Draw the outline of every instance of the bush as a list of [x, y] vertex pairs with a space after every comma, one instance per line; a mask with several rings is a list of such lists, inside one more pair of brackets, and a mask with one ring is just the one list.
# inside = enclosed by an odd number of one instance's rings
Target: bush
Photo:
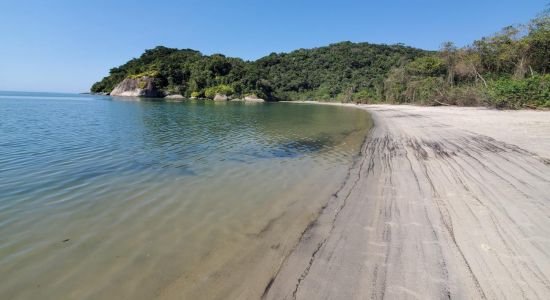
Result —
[[145, 72], [140, 73], [136, 74], [130, 75], [127, 77], [133, 79], [138, 79], [144, 77], [154, 77], [152, 78], [159, 76], [159, 72], [157, 71], [147, 71]]
[[379, 101], [379, 97], [375, 91], [371, 89], [364, 89], [357, 92], [352, 95], [352, 99], [354, 102], [367, 103], [375, 103]]
[[455, 86], [449, 89], [446, 93], [445, 98], [445, 103], [454, 105], [463, 106], [477, 106], [484, 105], [488, 103], [487, 97], [487, 93], [482, 85], [466, 85], [462, 86]]
[[215, 98], [213, 97], [217, 94], [231, 95], [234, 94], [234, 90], [231, 86], [222, 84], [217, 86], [212, 87], [205, 89], [204, 95], [208, 98]]
[[137, 86], [139, 89], [143, 89], [146, 88], [147, 84], [147, 82], [143, 81], [138, 81]]
[[439, 77], [428, 77], [423, 79], [412, 81], [408, 84], [405, 94], [407, 102], [413, 102], [423, 104], [434, 104], [434, 100], [443, 97], [441, 90], [441, 88], [444, 84], [443, 79]]
[[489, 82], [489, 95], [491, 104], [498, 108], [510, 108], [517, 109], [525, 107], [533, 108], [550, 106], [550, 74], [541, 76], [537, 75], [524, 79], [519, 79], [503, 78]]
[[407, 72], [412, 75], [423, 76], [428, 76], [437, 77], [445, 74], [446, 71], [443, 59], [435, 56], [426, 56], [424, 57], [420, 57], [409, 63], [406, 67]]

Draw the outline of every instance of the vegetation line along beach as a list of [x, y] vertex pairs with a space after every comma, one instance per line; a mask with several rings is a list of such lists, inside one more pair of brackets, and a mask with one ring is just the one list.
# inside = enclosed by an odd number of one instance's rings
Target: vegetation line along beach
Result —
[[332, 198], [319, 217], [308, 230], [269, 286], [264, 299], [353, 299], [357, 298], [424, 299], [458, 298], [463, 299], [545, 299], [550, 297], [550, 263], [549, 259], [550, 213], [550, 119], [547, 112], [525, 111], [498, 111], [476, 108], [435, 108], [383, 105], [352, 105], [371, 112], [375, 125], [363, 148], [362, 158], [356, 163], [344, 188]]

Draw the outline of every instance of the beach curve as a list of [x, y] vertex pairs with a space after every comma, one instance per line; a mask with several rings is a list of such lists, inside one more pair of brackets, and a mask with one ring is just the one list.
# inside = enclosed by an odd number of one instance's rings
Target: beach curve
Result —
[[277, 274], [267, 287], [263, 299], [382, 299], [440, 299], [444, 298], [479, 299], [548, 299], [550, 293], [550, 112], [530, 111], [500, 111], [481, 108], [396, 106], [392, 105], [349, 105], [370, 111], [375, 124], [362, 150], [362, 155], [353, 168], [349, 179], [340, 192], [333, 196], [317, 220], [308, 227], [295, 249], [285, 261]]

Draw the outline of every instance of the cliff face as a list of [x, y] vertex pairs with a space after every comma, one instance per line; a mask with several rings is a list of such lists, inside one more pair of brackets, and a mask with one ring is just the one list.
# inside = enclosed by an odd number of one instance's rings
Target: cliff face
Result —
[[111, 91], [110, 95], [113, 96], [136, 97], [162, 97], [165, 95], [154, 86], [154, 77], [144, 76], [137, 78], [126, 78], [121, 82]]

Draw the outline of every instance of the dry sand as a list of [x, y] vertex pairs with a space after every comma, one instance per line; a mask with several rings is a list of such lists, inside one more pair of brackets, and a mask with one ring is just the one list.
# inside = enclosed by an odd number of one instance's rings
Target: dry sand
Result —
[[334, 195], [315, 222], [310, 225], [295, 248], [267, 287], [263, 297], [267, 299], [424, 299], [458, 298], [463, 299], [550, 299], [550, 112], [526, 111], [499, 111], [477, 108], [392, 106], [388, 105], [361, 106], [372, 114], [375, 126], [363, 148], [363, 153], [351, 171], [349, 179], [340, 191]]

